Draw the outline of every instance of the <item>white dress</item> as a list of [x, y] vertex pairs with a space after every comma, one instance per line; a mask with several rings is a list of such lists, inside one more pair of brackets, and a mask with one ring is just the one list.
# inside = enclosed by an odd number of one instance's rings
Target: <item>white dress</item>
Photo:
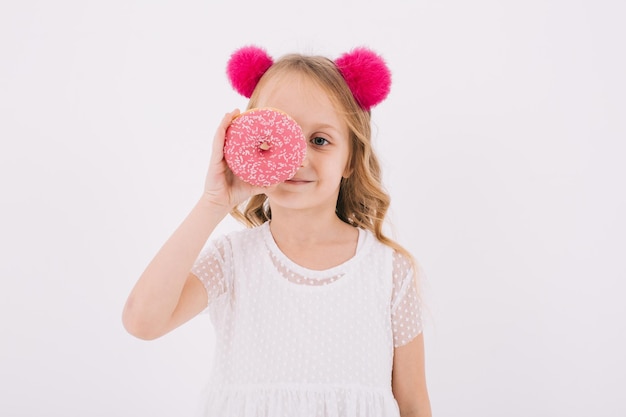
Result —
[[209, 296], [208, 310], [216, 333], [216, 348], [210, 380], [203, 401], [203, 417], [399, 417], [399, 410], [391, 389], [391, 380], [394, 348], [406, 344], [423, 330], [413, 270], [405, 258], [377, 240], [371, 232], [359, 229], [359, 241], [355, 255], [343, 264], [324, 271], [312, 270], [299, 266], [284, 255], [273, 240], [268, 222], [261, 226], [233, 232], [209, 242], [194, 264], [192, 271], [203, 283]]

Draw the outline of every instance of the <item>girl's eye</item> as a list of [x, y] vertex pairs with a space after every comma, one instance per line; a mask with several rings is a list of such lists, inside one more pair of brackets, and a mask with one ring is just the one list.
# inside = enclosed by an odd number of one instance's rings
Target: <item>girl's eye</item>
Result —
[[323, 146], [329, 143], [325, 138], [321, 137], [316, 137], [311, 140], [314, 145], [319, 146]]

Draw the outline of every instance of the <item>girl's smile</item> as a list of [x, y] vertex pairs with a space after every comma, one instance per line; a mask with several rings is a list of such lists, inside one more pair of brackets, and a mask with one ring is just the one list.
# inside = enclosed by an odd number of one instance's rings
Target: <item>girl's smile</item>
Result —
[[295, 178], [290, 179], [285, 181], [285, 183], [295, 185], [304, 185], [312, 183], [313, 181], [303, 179], [294, 177]]

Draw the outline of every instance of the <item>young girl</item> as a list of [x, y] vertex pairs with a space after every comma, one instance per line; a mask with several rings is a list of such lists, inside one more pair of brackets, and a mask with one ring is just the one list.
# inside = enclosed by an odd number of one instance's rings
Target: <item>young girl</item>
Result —
[[[231, 84], [250, 100], [248, 108], [270, 107], [285, 112], [298, 122], [308, 141], [306, 156], [293, 178], [271, 187], [255, 187], [232, 175], [223, 157], [225, 132], [238, 111], [226, 114], [216, 132], [203, 193], [187, 217], [154, 257], [134, 287], [124, 308], [123, 321], [128, 332], [144, 340], [160, 337], [205, 310], [210, 313], [217, 339], [213, 368], [203, 415], [218, 417], [282, 417], [431, 416], [424, 367], [424, 351], [415, 263], [408, 252], [382, 232], [390, 199], [383, 189], [379, 164], [371, 145], [370, 108], [382, 101], [389, 91], [390, 75], [384, 60], [367, 48], [357, 48], [334, 61], [318, 56], [287, 55], [274, 62], [262, 48], [246, 47], [234, 53], [228, 66]], [[249, 227], [220, 236], [212, 236], [215, 227], [229, 213]]]

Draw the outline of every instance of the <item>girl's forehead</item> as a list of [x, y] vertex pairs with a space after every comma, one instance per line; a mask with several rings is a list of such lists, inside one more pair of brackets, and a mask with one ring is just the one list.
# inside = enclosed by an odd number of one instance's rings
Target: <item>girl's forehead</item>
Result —
[[282, 73], [274, 75], [271, 79], [267, 80], [260, 88], [259, 97], [259, 101], [265, 100], [268, 101], [277, 101], [289, 99], [292, 96], [299, 96], [306, 100], [311, 99], [325, 103], [326, 101], [330, 102], [329, 94], [325, 89], [303, 74], [291, 72], [292, 73]]
[[331, 98], [328, 91], [312, 80], [301, 74], [289, 73], [287, 74], [280, 74], [266, 81], [260, 88], [257, 102], [255, 107], [273, 107], [285, 112], [295, 119], [304, 128], [311, 125], [323, 123], [332, 125], [343, 132], [347, 127]]

